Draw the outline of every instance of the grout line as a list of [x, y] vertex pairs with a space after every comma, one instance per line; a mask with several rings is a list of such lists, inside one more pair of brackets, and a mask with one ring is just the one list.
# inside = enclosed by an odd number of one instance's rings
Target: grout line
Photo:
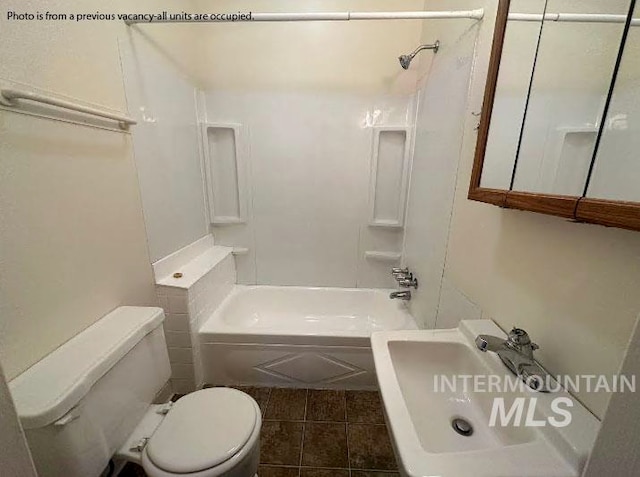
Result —
[[374, 472], [378, 473], [399, 474], [399, 470], [397, 469], [394, 470], [390, 469], [374, 469], [365, 468], [361, 469], [352, 469], [356, 471], [367, 472]]
[[301, 441], [300, 460], [299, 458], [298, 476], [300, 477], [301, 475], [304, 448], [304, 444], [306, 429], [306, 420], [308, 403], [309, 391], [310, 390], [306, 389], [305, 400], [305, 405], [303, 417], [303, 424]]
[[348, 471], [349, 477], [351, 477], [352, 473], [351, 466], [350, 452], [349, 441], [349, 426], [347, 412], [347, 395], [346, 390], [343, 395], [344, 412], [345, 426], [345, 433], [347, 449], [347, 459]]
[[306, 389], [305, 400], [305, 408], [304, 410], [303, 421], [306, 421], [307, 419], [308, 402], [309, 396], [309, 391], [310, 390]]
[[259, 466], [263, 467], [282, 468], [293, 469], [297, 469], [298, 467], [299, 466], [286, 464], [278, 464], [264, 463], [260, 463]]
[[[300, 468], [309, 469], [332, 470], [344, 470], [348, 471], [349, 469], [345, 467], [337, 467], [317, 466], [303, 466]], [[372, 470], [375, 472], [379, 472], [379, 470]], [[359, 470], [361, 469], [356, 469]]]
[[296, 423], [315, 422], [319, 422], [317, 421], [308, 421], [297, 419], [299, 420], [291, 419], [281, 419], [273, 418], [269, 418], [267, 419], [263, 419], [263, 421], [268, 422], [287, 422]]
[[268, 388], [268, 394], [264, 410], [262, 413], [263, 422], [264, 421], [266, 421], [266, 415], [267, 411], [270, 401], [272, 393], [273, 388]]
[[[269, 418], [263, 420], [267, 421], [271, 421], [292, 422], [307, 422], [327, 424], [343, 424], [347, 422], [346, 420], [337, 421], [327, 420], [317, 420], [295, 419], [283, 419]], [[373, 423], [373, 425], [384, 425], [381, 423]], [[355, 423], [362, 424], [368, 424], [365, 422], [363, 423], [357, 422]]]

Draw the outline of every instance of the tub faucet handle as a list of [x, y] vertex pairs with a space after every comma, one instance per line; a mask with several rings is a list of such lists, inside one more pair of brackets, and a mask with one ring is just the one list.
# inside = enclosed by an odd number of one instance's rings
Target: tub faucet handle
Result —
[[412, 273], [408, 275], [410, 276], [402, 277], [403, 278], [397, 277], [398, 284], [399, 282], [400, 287], [405, 288], [409, 288], [413, 287], [415, 289], [419, 288], [418, 287], [418, 282], [417, 278], [414, 277]]
[[408, 267], [404, 267], [406, 268], [392, 268], [392, 274], [395, 275], [407, 275], [410, 273]]

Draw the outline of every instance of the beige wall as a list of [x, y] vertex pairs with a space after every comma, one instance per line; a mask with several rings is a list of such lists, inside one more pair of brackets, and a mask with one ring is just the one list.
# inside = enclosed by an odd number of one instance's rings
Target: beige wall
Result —
[[[192, 26], [198, 37], [198, 60], [190, 66], [190, 72], [202, 89], [262, 89], [290, 91], [295, 90], [347, 90], [365, 93], [405, 89], [413, 90], [416, 77], [402, 73], [397, 61], [398, 56], [415, 47], [422, 27], [422, 21], [353, 21], [349, 22], [285, 22], [242, 24], [200, 24]], [[201, 11], [230, 12], [240, 11], [271, 12], [372, 11], [422, 10], [424, 0], [309, 0], [302, 2], [295, 0], [233, 0], [210, 1], [194, 0]]]
[[[8, 378], [12, 378], [117, 306], [155, 304], [155, 297], [130, 135], [1, 111], [0, 116], [0, 246], [0, 357]], [[72, 23], [50, 22], [8, 22], [3, 15], [0, 27], [0, 79], [119, 111], [127, 111], [116, 37], [126, 28], [119, 22]], [[35, 11], [42, 7], [41, 2], [3, 1], [3, 9]], [[63, 12], [78, 11], [78, 2], [59, 0], [47, 4], [48, 10]], [[94, 1], [82, 3], [82, 11], [105, 10], [103, 2]]]
[[[637, 424], [640, 419], [640, 409], [637, 393], [627, 392], [613, 395], [606, 414], [583, 476], [588, 477], [599, 477], [604, 475], [627, 476], [640, 475], [640, 456], [637, 451], [640, 446], [640, 435]], [[628, 350], [620, 369], [620, 374], [628, 376], [637, 375], [640, 369], [640, 327], [637, 323], [629, 344]]]
[[[640, 306], [640, 233], [572, 223], [563, 219], [526, 212], [504, 210], [494, 206], [470, 201], [466, 199], [476, 139], [474, 128], [478, 121], [470, 113], [480, 110], [487, 66], [489, 42], [484, 42], [484, 51], [480, 51], [473, 80], [465, 130], [445, 271], [445, 278], [483, 310], [483, 316], [495, 319], [505, 330], [515, 325], [526, 328], [541, 348], [536, 354], [543, 365], [553, 374], [612, 374], [618, 371]], [[602, 417], [608, 401], [608, 395], [583, 393], [577, 396], [597, 417]], [[490, 35], [491, 22], [486, 19], [482, 36]]]

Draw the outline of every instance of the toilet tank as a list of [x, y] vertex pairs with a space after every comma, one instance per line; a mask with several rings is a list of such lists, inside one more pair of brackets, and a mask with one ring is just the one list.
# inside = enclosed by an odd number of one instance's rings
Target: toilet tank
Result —
[[146, 307], [119, 307], [57, 349], [10, 382], [9, 386], [40, 477], [97, 477], [107, 465], [111, 457], [125, 441], [170, 377], [170, 366], [162, 325], [164, 314], [162, 309]]

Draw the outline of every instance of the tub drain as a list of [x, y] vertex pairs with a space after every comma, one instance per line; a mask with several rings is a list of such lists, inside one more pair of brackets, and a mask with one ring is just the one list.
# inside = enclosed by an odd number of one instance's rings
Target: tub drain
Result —
[[471, 424], [466, 420], [459, 418], [457, 418], [452, 421], [452, 426], [455, 432], [463, 436], [471, 436], [473, 433], [473, 428]]

